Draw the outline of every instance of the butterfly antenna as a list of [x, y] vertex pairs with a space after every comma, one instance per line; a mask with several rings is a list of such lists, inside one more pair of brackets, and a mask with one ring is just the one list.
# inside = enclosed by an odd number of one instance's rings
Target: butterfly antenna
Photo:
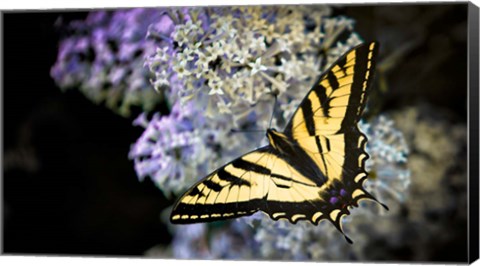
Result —
[[276, 110], [277, 102], [277, 93], [272, 92], [271, 94], [272, 94], [274, 98], [274, 102], [271, 118], [269, 124], [269, 128], [271, 128], [272, 123], [274, 115]]
[[[274, 103], [272, 113], [269, 124], [269, 127], [267, 128], [271, 128], [272, 123], [274, 115], [276, 110], [277, 100], [277, 93], [273, 92], [268, 93], [271, 94], [274, 98]], [[250, 130], [242, 130], [232, 129], [231, 128], [230, 133], [236, 133], [243, 132], [241, 133], [250, 132], [260, 132], [264, 133], [266, 131], [264, 130], [254, 130], [256, 129]]]
[[232, 129], [231, 128], [230, 133], [243, 133], [248, 132], [263, 133], [266, 131], [262, 130], [242, 130]]

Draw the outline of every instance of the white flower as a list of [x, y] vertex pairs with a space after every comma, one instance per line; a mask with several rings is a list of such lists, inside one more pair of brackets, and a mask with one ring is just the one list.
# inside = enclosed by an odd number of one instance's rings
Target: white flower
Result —
[[252, 31], [259, 31], [264, 29], [267, 28], [267, 21], [265, 19], [261, 18], [259, 19], [257, 19], [251, 20], [252, 24]]
[[192, 51], [188, 48], [186, 48], [182, 51], [184, 52], [178, 53], [176, 55], [176, 60], [180, 62], [187, 62], [193, 60]]
[[267, 42], [268, 43], [272, 43], [272, 42], [274, 39], [279, 37], [281, 35], [275, 30], [275, 26], [274, 24], [270, 24], [264, 31], [263, 29], [263, 33]]
[[252, 50], [254, 52], [258, 55], [265, 51], [266, 50], [265, 37], [263, 36], [259, 36], [261, 37], [253, 38], [252, 39], [250, 46], [249, 46]]
[[168, 53], [169, 47], [167, 46], [162, 48], [158, 47], [156, 49], [156, 54], [157, 56], [155, 58], [160, 61], [163, 62], [167, 62], [169, 59], [169, 55]]
[[296, 60], [296, 57], [293, 57], [292, 60], [287, 61], [286, 59], [282, 58], [281, 61], [281, 66], [277, 69], [285, 75], [285, 80], [288, 80], [287, 81], [291, 78], [296, 78], [294, 79], [300, 80], [304, 78], [305, 77], [301, 70], [301, 66], [300, 62]]
[[155, 80], [153, 80], [151, 79], [150, 81], [156, 91], [159, 92], [161, 88], [168, 87], [170, 84], [169, 79], [169, 75], [165, 69], [164, 69], [160, 72], [156, 72], [155, 75], [156, 76]]
[[172, 35], [173, 35], [174, 40], [181, 46], [187, 43], [190, 43], [190, 38], [189, 40], [188, 32], [184, 30], [184, 27], [177, 26], [176, 25], [175, 30]]
[[179, 62], [173, 66], [173, 69], [175, 73], [176, 73], [179, 78], [182, 78], [186, 76], [190, 75], [190, 71], [188, 71], [186, 67], [187, 63], [186, 61], [181, 61]]
[[202, 34], [203, 32], [203, 30], [201, 26], [202, 22], [201, 20], [197, 20], [194, 24], [190, 19], [185, 25], [186, 32], [196, 32], [198, 34]]
[[237, 50], [233, 56], [233, 61], [238, 63], [241, 64], [245, 64], [252, 56], [248, 49], [246, 48], [242, 48], [244, 49]]
[[307, 34], [307, 38], [315, 44], [320, 43], [322, 39], [325, 35], [323, 32], [321, 32], [320, 26], [317, 26], [314, 30], [314, 31]]
[[288, 42], [280, 38], [279, 39], [278, 38], [274, 44], [278, 44], [279, 50], [283, 52], [286, 52], [291, 53], [291, 51], [290, 46]]
[[232, 104], [232, 102], [226, 103], [223, 99], [219, 99], [218, 104], [217, 102], [217, 106], [218, 108], [220, 113], [222, 113], [231, 114], [232, 112], [231, 108]]
[[252, 76], [261, 71], [266, 71], [268, 68], [266, 66], [262, 65], [261, 58], [262, 57], [260, 57], [255, 60], [255, 63], [248, 63], [248, 64], [251, 68], [251, 74]]
[[217, 76], [215, 76], [209, 80], [208, 85], [211, 89], [208, 94], [211, 95], [217, 94], [219, 95], [223, 95], [224, 93], [222, 89], [223, 81]]

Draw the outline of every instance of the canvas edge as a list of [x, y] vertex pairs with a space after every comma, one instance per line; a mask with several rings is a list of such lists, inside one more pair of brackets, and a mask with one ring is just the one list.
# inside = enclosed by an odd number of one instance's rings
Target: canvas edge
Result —
[[469, 120], [468, 118], [469, 135], [468, 139], [469, 143], [468, 160], [469, 173], [468, 200], [469, 215], [468, 222], [468, 263], [472, 263], [479, 258], [479, 162], [479, 73], [479, 8], [471, 2], [468, 5], [468, 69], [468, 84]]

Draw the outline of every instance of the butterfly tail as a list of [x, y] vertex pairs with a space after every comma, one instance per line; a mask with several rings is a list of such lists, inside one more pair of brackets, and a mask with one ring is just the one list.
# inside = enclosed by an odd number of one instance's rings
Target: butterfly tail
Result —
[[344, 215], [339, 215], [339, 216], [336, 220], [328, 219], [336, 228], [344, 237], [346, 241], [350, 244], [353, 244], [353, 241], [347, 236], [343, 230], [341, 223], [342, 217]]

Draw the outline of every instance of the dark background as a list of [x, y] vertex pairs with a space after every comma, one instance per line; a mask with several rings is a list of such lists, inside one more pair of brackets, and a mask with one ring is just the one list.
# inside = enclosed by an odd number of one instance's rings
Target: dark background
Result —
[[31, 172], [16, 168], [4, 169], [3, 189], [4, 231], [3, 245], [5, 253], [88, 254], [109, 255], [140, 255], [155, 244], [169, 242], [171, 237], [159, 220], [160, 211], [169, 204], [151, 181], [139, 182], [134, 171], [133, 162], [128, 160], [129, 147], [142, 134], [142, 128], [131, 126], [131, 120], [119, 116], [102, 106], [97, 106], [85, 98], [80, 92], [73, 90], [63, 93], [55, 85], [49, 74], [50, 70], [56, 59], [59, 34], [53, 25], [60, 14], [66, 20], [85, 18], [86, 13], [62, 13], [20, 13], [4, 15], [4, 87], [3, 91], [4, 153], [19, 146], [33, 147], [35, 156], [40, 161], [38, 170]]
[[[38, 159], [38, 167], [30, 170], [26, 167], [3, 165], [3, 245], [5, 254], [23, 254], [140, 255], [155, 244], [169, 244], [171, 237], [159, 219], [160, 211], [170, 204], [151, 181], [138, 182], [132, 163], [127, 157], [130, 145], [141, 135], [143, 129], [131, 126], [131, 120], [119, 116], [102, 106], [98, 106], [89, 101], [78, 91], [61, 92], [50, 77], [49, 71], [56, 59], [59, 34], [53, 25], [60, 14], [65, 21], [85, 18], [85, 12], [66, 13], [4, 13], [3, 20], [3, 64], [4, 68], [3, 105], [3, 154], [28, 146], [33, 157]], [[400, 54], [392, 67], [379, 71], [376, 87], [383, 88], [380, 82], [383, 78], [389, 86], [372, 97], [383, 100], [376, 108], [378, 112], [391, 110], [418, 102], [428, 102], [447, 110], [456, 122], [466, 123], [467, 79], [467, 4], [457, 5], [443, 5], [347, 6], [335, 8], [335, 14], [343, 14], [356, 20], [355, 31], [366, 40], [377, 40], [381, 42], [380, 63], [393, 54]], [[465, 245], [453, 243], [448, 248], [448, 255], [437, 253], [442, 260], [464, 260], [466, 241]], [[400, 250], [397, 257], [406, 259]]]

